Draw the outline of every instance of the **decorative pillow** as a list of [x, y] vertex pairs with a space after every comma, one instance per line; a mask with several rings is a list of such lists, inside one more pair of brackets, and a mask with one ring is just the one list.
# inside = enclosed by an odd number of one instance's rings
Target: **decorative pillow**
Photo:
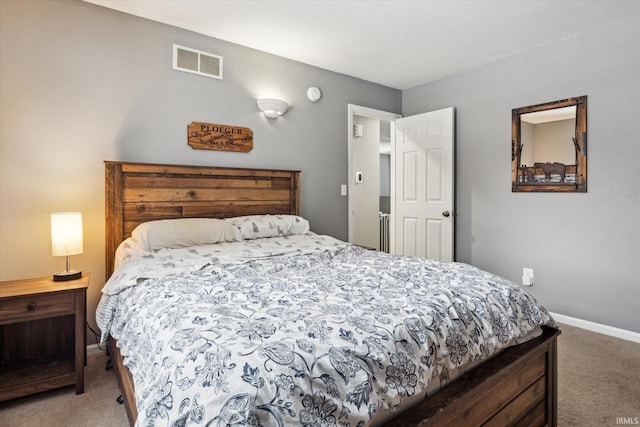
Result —
[[251, 215], [239, 217], [227, 218], [225, 220], [239, 229], [244, 239], [248, 240], [253, 239], [301, 234], [306, 234], [309, 230], [309, 224], [307, 220], [299, 216], [291, 215]]
[[211, 218], [182, 218], [176, 219], [151, 221], [140, 224], [132, 231], [132, 239], [145, 248], [148, 252], [164, 248], [176, 248], [220, 243], [242, 241], [242, 236], [238, 229], [224, 220]]

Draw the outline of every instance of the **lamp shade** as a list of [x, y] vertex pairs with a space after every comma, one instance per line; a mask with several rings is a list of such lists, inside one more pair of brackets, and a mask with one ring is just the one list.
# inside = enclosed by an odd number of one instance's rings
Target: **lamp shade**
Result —
[[259, 108], [264, 114], [267, 118], [276, 118], [282, 115], [287, 111], [288, 107], [288, 103], [284, 101], [276, 99], [268, 98], [263, 99], [258, 99], [257, 104]]
[[79, 212], [67, 212], [63, 213], [55, 213], [51, 214], [52, 256], [66, 256], [80, 254], [83, 252], [82, 214]]

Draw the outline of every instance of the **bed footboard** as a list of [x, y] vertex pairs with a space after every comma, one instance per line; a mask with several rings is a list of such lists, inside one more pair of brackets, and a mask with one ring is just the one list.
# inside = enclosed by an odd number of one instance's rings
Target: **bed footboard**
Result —
[[386, 427], [438, 426], [557, 426], [557, 338], [560, 330], [544, 327], [542, 335], [533, 340], [510, 348], [488, 361], [469, 371], [435, 394], [430, 396], [410, 410], [389, 422]]
[[[430, 396], [419, 404], [385, 424], [386, 427], [471, 426], [557, 426], [557, 337], [560, 333], [558, 329], [544, 328], [541, 336], [528, 342], [508, 349], [497, 356], [464, 374], [445, 388]], [[109, 338], [108, 344], [126, 409], [130, 424], [134, 425], [137, 415], [132, 377], [123, 363], [121, 355], [114, 339]]]

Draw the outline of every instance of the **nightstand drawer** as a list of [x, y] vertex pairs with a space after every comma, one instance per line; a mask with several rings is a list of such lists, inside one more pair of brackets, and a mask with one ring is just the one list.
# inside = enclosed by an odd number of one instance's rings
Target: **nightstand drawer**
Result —
[[69, 291], [67, 292], [60, 292], [29, 295], [10, 298], [0, 300], [0, 311], [2, 314], [0, 321], [1, 324], [6, 324], [31, 320], [42, 318], [71, 314], [75, 314], [75, 292]]

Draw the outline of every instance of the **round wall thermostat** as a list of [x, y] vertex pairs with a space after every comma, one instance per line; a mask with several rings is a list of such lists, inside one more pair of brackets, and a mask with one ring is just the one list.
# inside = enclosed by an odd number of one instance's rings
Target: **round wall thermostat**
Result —
[[320, 99], [322, 95], [321, 90], [317, 87], [309, 87], [307, 91], [307, 95], [308, 99], [312, 102], [316, 102]]

